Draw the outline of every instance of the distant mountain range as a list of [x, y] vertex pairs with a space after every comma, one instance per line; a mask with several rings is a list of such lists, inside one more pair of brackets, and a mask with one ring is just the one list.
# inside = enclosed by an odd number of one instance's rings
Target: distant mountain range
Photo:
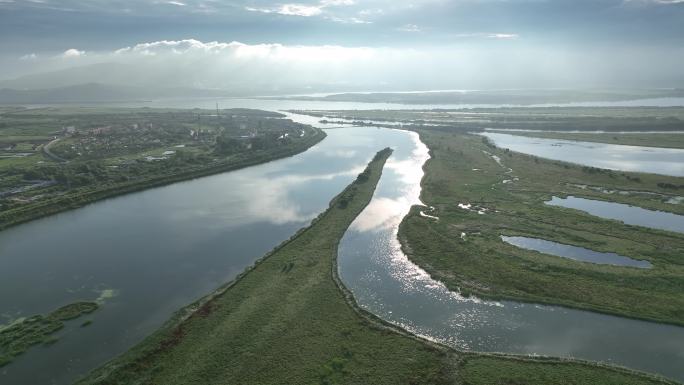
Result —
[[[331, 91], [331, 85], [322, 85], [279, 83], [263, 77], [226, 76], [231, 70], [204, 69], [202, 68], [180, 71], [149, 66], [143, 67], [120, 63], [100, 63], [49, 72], [36, 73], [6, 80], [0, 80], [0, 103], [6, 104], [95, 102], [134, 101], [149, 99], [189, 97], [222, 97], [297, 94], [306, 93]], [[354, 89], [335, 87], [334, 91], [338, 92], [358, 90]], [[180, 73], [191, 74], [181, 77]]]
[[33, 90], [41, 90], [82, 85], [93, 83], [124, 85], [148, 85], [147, 81], [143, 82], [144, 78], [139, 76], [133, 67], [124, 64], [116, 63], [100, 63], [84, 66], [75, 67], [56, 71], [45, 72], [27, 75], [8, 80], [0, 80], [0, 89]]
[[[438, 104], [505, 104], [520, 105], [554, 103], [611, 101], [623, 101], [649, 98], [684, 97], [684, 88], [665, 89], [593, 89], [587, 90], [553, 89], [449, 91], [391, 92], [355, 92], [358, 86], [347, 85], [280, 83], [263, 78], [228, 77], [227, 83], [214, 83], [210, 79], [225, 79], [226, 70], [213, 69], [214, 73], [205, 73], [202, 68], [191, 71], [190, 77], [182, 77], [172, 70], [164, 70], [153, 67], [140, 67], [119, 63], [101, 63], [55, 71], [33, 74], [7, 80], [0, 80], [0, 104], [104, 103], [111, 102], [131, 102], [164, 98], [231, 97], [256, 97], [260, 95], [284, 95], [266, 98], [275, 99], [413, 104], [419, 105]], [[332, 87], [336, 93], [325, 96], [287, 96], [292, 95], [329, 92]]]
[[185, 88], [158, 88], [123, 86], [115, 86], [97, 83], [84, 84], [69, 86], [44, 89], [0, 89], [0, 104], [32, 104], [55, 103], [90, 103], [139, 101], [172, 97], [231, 97], [230, 93], [226, 91], [208, 90]]
[[341, 93], [323, 96], [299, 96], [271, 97], [267, 99], [281, 99], [311, 101], [357, 102], [374, 103], [387, 103], [424, 105], [433, 104], [500, 104], [523, 105], [553, 103], [594, 102], [611, 102], [658, 98], [684, 97], [684, 89], [651, 89], [567, 90], [548, 89], [532, 90], [497, 90], [418, 92], [386, 92], [364, 93]]

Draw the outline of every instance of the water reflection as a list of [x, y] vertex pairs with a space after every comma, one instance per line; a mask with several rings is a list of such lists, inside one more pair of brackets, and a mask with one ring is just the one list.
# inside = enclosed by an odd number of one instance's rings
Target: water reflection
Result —
[[591, 250], [585, 248], [562, 244], [555, 242], [534, 238], [515, 236], [501, 236], [501, 239], [505, 242], [518, 247], [543, 253], [584, 262], [589, 262], [599, 264], [604, 264], [642, 268], [651, 268], [652, 266], [648, 261], [636, 260], [613, 253], [604, 253]]
[[588, 166], [615, 170], [652, 173], [676, 176], [684, 176], [684, 150], [680, 149], [658, 148], [562, 140], [536, 138], [497, 133], [487, 132], [482, 134], [490, 139], [499, 147], [526, 154]]
[[609, 362], [684, 380], [684, 328], [617, 317], [559, 307], [503, 301], [499, 302], [468, 298], [449, 290], [440, 282], [433, 280], [428, 273], [407, 259], [397, 239], [398, 225], [412, 204], [419, 203], [419, 182], [422, 175], [422, 165], [428, 156], [423, 144], [415, 138], [407, 147], [396, 147], [391, 160], [402, 167], [386, 167], [371, 204], [357, 219], [345, 235], [339, 247], [339, 272], [344, 283], [353, 293], [359, 305], [386, 320], [426, 338], [466, 350], [570, 357]]
[[357, 176], [377, 151], [389, 145], [406, 147], [412, 140], [399, 132], [360, 128], [328, 130], [328, 138], [306, 152], [296, 156], [236, 171], [188, 181], [107, 200], [78, 209], [35, 221], [0, 232], [0, 314], [6, 315], [2, 322], [22, 316], [45, 313], [72, 301], [98, 298], [105, 289], [115, 290], [117, 295], [106, 300], [105, 306], [92, 315], [93, 324], [86, 328], [78, 328], [78, 322], [67, 325], [59, 342], [47, 348], [36, 347], [0, 370], [0, 384], [68, 384], [78, 376], [129, 348], [158, 327], [176, 310], [228, 281], [265, 253], [290, 236], [328, 206], [329, 201]]
[[429, 158], [428, 149], [419, 139], [418, 133], [413, 132], [407, 132], [392, 130], [400, 134], [410, 137], [412, 152], [404, 154], [405, 148], [395, 148], [395, 152], [400, 151], [400, 155], [394, 154], [387, 162], [383, 173], [389, 173], [400, 182], [394, 196], [384, 196], [373, 199], [366, 209], [353, 223], [351, 228], [360, 231], [378, 230], [398, 227], [399, 223], [410, 207], [415, 204], [419, 204], [420, 183], [423, 173], [421, 168], [416, 166], [421, 165]]
[[684, 233], [684, 216], [666, 212], [660, 211], [649, 210], [634, 206], [619, 203], [588, 199], [571, 196], [564, 198], [554, 197], [545, 204], [580, 210], [599, 217], [621, 221], [627, 224], [653, 228], [670, 231]]

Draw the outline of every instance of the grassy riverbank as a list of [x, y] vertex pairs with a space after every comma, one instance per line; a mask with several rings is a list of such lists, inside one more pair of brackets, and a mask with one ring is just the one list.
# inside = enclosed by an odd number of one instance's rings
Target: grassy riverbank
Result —
[[595, 384], [597, 379], [603, 384], [661, 384], [667, 382], [621, 369], [565, 362], [553, 359], [525, 359], [465, 354], [418, 339], [386, 324], [355, 306], [352, 297], [341, 285], [336, 274], [336, 257], [338, 244], [349, 225], [370, 201], [390, 150], [378, 154], [361, 176], [331, 202], [330, 208], [305, 229], [264, 257], [250, 269], [211, 295], [182, 310], [162, 328], [137, 346], [81, 380], [79, 384], [418, 384], [478, 384], [483, 383], [550, 384]]
[[[623, 191], [647, 191], [667, 195], [665, 184], [684, 184], [684, 178], [612, 172], [547, 160], [494, 148], [479, 136], [429, 131], [421, 131], [421, 138], [431, 150], [432, 158], [425, 165], [426, 174], [422, 182], [422, 201], [436, 209], [431, 213], [440, 220], [421, 217], [415, 207], [400, 226], [400, 240], [410, 258], [452, 289], [488, 298], [502, 298], [559, 305], [680, 325], [684, 325], [684, 235], [675, 233], [625, 225], [620, 222], [591, 216], [579, 211], [549, 206], [543, 203], [553, 196], [573, 195], [616, 201], [681, 213], [681, 205], [666, 204], [657, 196], [612, 194], [579, 187], [588, 185]], [[581, 262], [518, 248], [501, 241], [500, 235], [516, 235], [544, 239], [604, 252], [612, 252], [653, 263], [652, 270]], [[471, 209], [464, 209], [458, 204], [471, 204]]]
[[581, 362], [565, 361], [556, 359], [522, 358], [515, 358], [486, 355], [467, 355], [459, 366], [458, 384], [469, 385], [535, 385], [631, 385], [651, 383], [668, 383], [654, 378], [648, 378], [628, 370], [609, 368], [596, 364]]
[[338, 243], [348, 226], [369, 202], [389, 152], [385, 152], [368, 166], [368, 180], [353, 183], [331, 204], [331, 208], [309, 228], [301, 232], [258, 263], [256, 267], [210, 298], [185, 311], [196, 310], [185, 319], [182, 315], [134, 349], [88, 377], [83, 384], [178, 384], [201, 383], [205, 384], [328, 383], [448, 383], [451, 376], [448, 352], [368, 323], [354, 312], [333, 279], [334, 260]]

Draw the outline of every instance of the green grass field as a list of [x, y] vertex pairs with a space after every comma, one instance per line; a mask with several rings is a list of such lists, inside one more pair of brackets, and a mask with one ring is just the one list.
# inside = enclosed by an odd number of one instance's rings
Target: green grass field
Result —
[[[502, 298], [561, 305], [650, 320], [684, 325], [684, 235], [676, 233], [625, 225], [617, 221], [601, 219], [579, 211], [549, 206], [543, 203], [553, 196], [573, 195], [614, 201], [682, 213], [682, 205], [665, 204], [661, 198], [604, 193], [575, 187], [580, 184], [630, 191], [649, 191], [666, 194], [668, 189], [659, 187], [659, 183], [684, 184], [684, 178], [590, 170], [582, 167], [501, 150], [489, 145], [480, 136], [421, 131], [421, 138], [431, 150], [432, 158], [425, 165], [426, 174], [422, 182], [422, 201], [436, 209], [430, 214], [440, 217], [438, 221], [419, 216], [416, 207], [400, 226], [400, 238], [410, 258], [452, 289], [490, 298]], [[514, 235], [545, 239], [602, 252], [613, 252], [635, 259], [651, 261], [653, 269], [644, 269], [587, 263], [518, 248], [501, 241], [500, 235]], [[488, 209], [484, 215], [458, 207], [459, 202]], [[496, 163], [490, 154], [500, 156], [503, 166]]]
[[305, 229], [264, 257], [252, 268], [213, 294], [182, 310], [162, 328], [133, 349], [88, 375], [78, 384], [203, 384], [531, 384], [661, 384], [665, 381], [620, 369], [548, 359], [523, 360], [519, 358], [497, 357], [462, 353], [418, 339], [384, 323], [355, 306], [350, 294], [342, 287], [336, 274], [336, 255], [339, 241], [350, 224], [370, 201], [389, 151], [380, 153], [369, 165], [366, 172], [332, 201], [329, 209]]
[[379, 326], [374, 326], [363, 319], [347, 304], [346, 298], [333, 279], [333, 266], [338, 243], [348, 226], [370, 200], [386, 158], [382, 157], [369, 166], [370, 176], [366, 182], [353, 184], [339, 197], [346, 197], [346, 207], [342, 208], [339, 200], [309, 228], [281, 247], [223, 292], [203, 304], [186, 320], [170, 325], [130, 352], [90, 376], [82, 383], [121, 384], [145, 383], [150, 384], [284, 384], [339, 383], [380, 384], [417, 383], [432, 384], [450, 382], [449, 355], [446, 350], [432, 347]]
[[539, 384], [586, 385], [590, 384], [601, 385], [632, 385], [650, 383], [659, 383], [658, 379], [651, 380], [633, 375], [628, 372], [617, 370], [608, 370], [599, 366], [584, 363], [562, 362], [554, 360], [532, 359], [511, 359], [489, 356], [472, 356], [465, 359], [459, 368], [458, 381], [464, 385], [514, 385]]

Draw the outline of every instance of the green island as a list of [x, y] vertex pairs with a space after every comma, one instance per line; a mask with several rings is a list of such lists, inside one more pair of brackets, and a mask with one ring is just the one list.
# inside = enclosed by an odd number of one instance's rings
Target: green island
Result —
[[12, 362], [14, 358], [27, 351], [31, 346], [40, 344], [49, 345], [59, 341], [53, 334], [64, 327], [64, 321], [72, 320], [93, 312], [98, 309], [99, 305], [95, 302], [76, 302], [64, 306], [46, 315], [37, 315], [26, 318], [20, 319], [8, 325], [0, 325], [0, 367], [8, 364]]
[[300, 153], [326, 137], [322, 130], [292, 122], [282, 114], [251, 109], [204, 110], [97, 108], [0, 108], [0, 229], [114, 196], [180, 181], [241, 168]]
[[[669, 187], [684, 184], [683, 178], [646, 174], [626, 173], [590, 168], [516, 153], [495, 147], [481, 136], [420, 129], [421, 140], [429, 147], [432, 157], [425, 165], [421, 199], [427, 206], [435, 207], [430, 213], [439, 220], [420, 216], [421, 207], [414, 207], [401, 224], [399, 234], [404, 250], [411, 259], [453, 290], [486, 298], [519, 300], [529, 302], [553, 304], [684, 326], [684, 258], [684, 234], [626, 225], [619, 221], [604, 219], [576, 210], [556, 207], [543, 204], [554, 196], [575, 196], [637, 205], [682, 214], [682, 205], [665, 203], [662, 196], [672, 193]], [[613, 252], [633, 259], [649, 261], [654, 267], [647, 269], [583, 262], [516, 247], [501, 240], [501, 235], [537, 238], [604, 252]], [[622, 191], [626, 194], [606, 194], [604, 189]], [[585, 186], [600, 186], [602, 189], [590, 189]]]
[[262, 258], [251, 268], [212, 294], [181, 310], [160, 329], [134, 348], [83, 378], [78, 384], [319, 384], [606, 384], [663, 384], [669, 381], [621, 368], [551, 358], [504, 356], [460, 352], [420, 339], [382, 321], [358, 307], [337, 276], [336, 255], [339, 242], [349, 225], [370, 201], [391, 149], [380, 151], [359, 177], [331, 202], [329, 208], [304, 229]]

